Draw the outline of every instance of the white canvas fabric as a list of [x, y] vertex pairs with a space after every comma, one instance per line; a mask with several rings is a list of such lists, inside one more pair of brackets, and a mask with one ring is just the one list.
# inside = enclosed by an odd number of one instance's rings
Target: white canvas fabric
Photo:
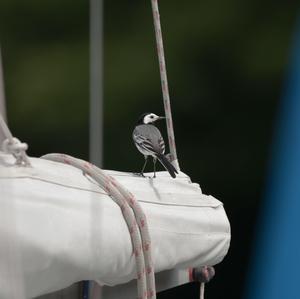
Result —
[[[21, 285], [20, 289], [26, 298], [30, 298], [64, 288], [77, 281], [89, 279], [98, 281], [104, 285], [114, 285], [127, 282], [135, 278], [135, 262], [128, 230], [119, 207], [94, 181], [72, 166], [36, 158], [30, 158], [32, 168], [15, 166], [13, 157], [0, 152], [0, 218], [7, 220], [0, 225], [0, 241], [8, 239], [7, 243], [16, 244], [10, 258], [6, 257], [8, 250], [0, 250], [0, 298], [14, 298], [9, 289], [13, 284]], [[106, 170], [112, 176], [134, 194], [141, 204], [147, 217], [152, 241], [152, 252], [156, 272], [176, 268], [198, 267], [204, 265], [214, 265], [222, 261], [228, 250], [230, 241], [230, 225], [221, 202], [213, 197], [202, 194], [199, 185], [191, 183], [189, 177], [182, 173], [175, 179], [171, 178], [167, 172], [157, 172], [157, 179], [139, 177], [129, 173]], [[2, 207], [8, 204], [13, 217], [9, 218], [2, 214], [6, 211]], [[8, 282], [7, 268], [16, 270]]]

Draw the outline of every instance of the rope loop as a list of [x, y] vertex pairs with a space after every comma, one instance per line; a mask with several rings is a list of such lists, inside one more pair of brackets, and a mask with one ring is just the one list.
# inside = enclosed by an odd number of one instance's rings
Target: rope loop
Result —
[[14, 138], [10, 139], [8, 138], [3, 141], [2, 145], [2, 149], [5, 153], [10, 154], [12, 154], [16, 159], [16, 165], [30, 165], [29, 161], [26, 155], [26, 150], [28, 149], [28, 145], [26, 143], [22, 143], [18, 138], [12, 137]]

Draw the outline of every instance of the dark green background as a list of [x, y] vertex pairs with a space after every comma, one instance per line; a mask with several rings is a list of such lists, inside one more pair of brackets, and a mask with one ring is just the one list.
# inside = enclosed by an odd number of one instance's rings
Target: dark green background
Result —
[[[195, 182], [199, 182], [204, 192], [213, 195], [224, 202], [232, 227], [232, 243], [230, 251], [224, 262], [216, 267], [217, 276], [207, 287], [207, 298], [240, 298], [245, 279], [257, 211], [262, 198], [277, 106], [282, 94], [293, 30], [299, 5], [298, 1], [220, 0], [201, 1], [197, 0], [183, 1], [159, 0], [164, 39], [174, 123], [180, 166]], [[9, 124], [15, 136], [29, 143], [29, 154], [35, 156], [51, 152], [63, 152], [88, 160], [89, 48], [89, 12], [88, 1], [47, 0], [0, 0], [0, 39], [3, 54], [7, 103]], [[132, 145], [131, 132], [139, 113], [147, 111], [163, 114], [163, 108], [155, 46], [150, 1], [105, 1], [104, 40], [104, 100], [104, 168], [128, 171], [138, 171], [144, 160]], [[196, 299], [197, 288], [195, 286], [164, 293], [161, 298], [189, 296]], [[165, 127], [163, 123], [160, 128], [165, 132]]]

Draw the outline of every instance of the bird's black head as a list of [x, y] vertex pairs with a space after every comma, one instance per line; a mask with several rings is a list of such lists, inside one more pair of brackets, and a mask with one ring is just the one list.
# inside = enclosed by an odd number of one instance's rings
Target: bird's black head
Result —
[[148, 112], [149, 113], [144, 113], [140, 116], [138, 120], [138, 124], [152, 124], [158, 120], [163, 119], [165, 119], [165, 117], [161, 117], [156, 115], [156, 114]]

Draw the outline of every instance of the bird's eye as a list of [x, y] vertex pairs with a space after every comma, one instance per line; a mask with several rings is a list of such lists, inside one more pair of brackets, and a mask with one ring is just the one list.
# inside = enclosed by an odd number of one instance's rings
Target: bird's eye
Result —
[[152, 116], [151, 114], [150, 118], [154, 118], [153, 114]]

